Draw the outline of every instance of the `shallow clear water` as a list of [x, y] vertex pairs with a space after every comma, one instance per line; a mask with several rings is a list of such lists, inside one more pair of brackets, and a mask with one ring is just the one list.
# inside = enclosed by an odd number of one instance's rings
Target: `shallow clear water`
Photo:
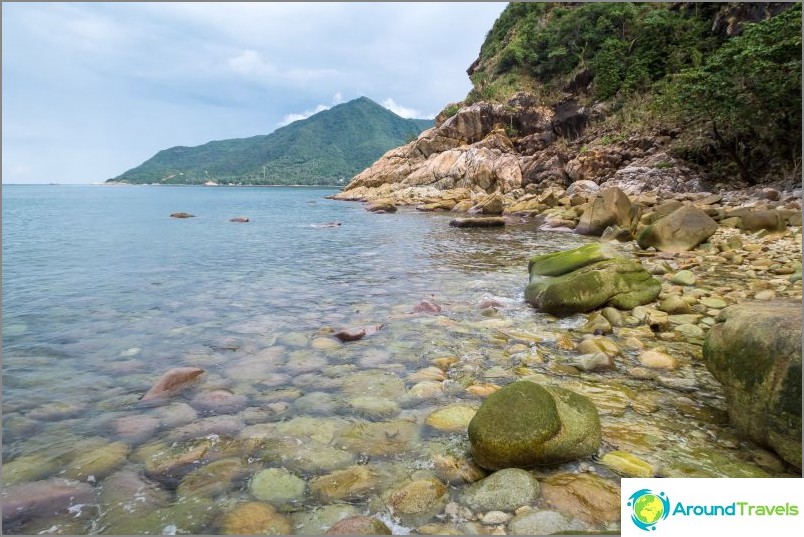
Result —
[[[611, 448], [627, 448], [652, 462], [683, 466], [687, 456], [690, 475], [748, 475], [742, 464], [751, 457], [734, 451], [725, 461], [695, 465], [715, 450], [724, 425], [721, 400], [715, 392], [703, 395], [685, 416], [659, 398], [646, 402], [637, 418], [628, 401], [639, 398], [640, 384], [612, 373], [580, 378], [550, 369], [562, 352], [555, 343], [560, 334], [583, 321], [581, 316], [560, 320], [534, 312], [522, 299], [529, 256], [577, 246], [590, 240], [576, 235], [538, 231], [533, 223], [470, 231], [447, 226], [452, 215], [420, 213], [408, 208], [391, 215], [368, 214], [361, 205], [324, 199], [333, 190], [306, 188], [3, 186], [2, 214], [3, 482], [14, 485], [61, 476], [92, 482], [95, 500], [78, 515], [37, 514], [8, 524], [7, 532], [161, 533], [183, 523], [176, 507], [189, 502], [180, 485], [190, 468], [155, 477], [147, 462], [159, 450], [209, 439], [218, 447], [195, 466], [237, 455], [245, 467], [223, 479], [220, 490], [199, 494], [213, 503], [200, 507], [192, 533], [221, 532], [221, 514], [255, 497], [249, 479], [266, 467], [287, 467], [307, 482], [306, 492], [282, 508], [296, 517], [329, 503], [311, 489], [314, 478], [346, 465], [367, 464], [384, 477], [367, 493], [343, 500], [361, 512], [386, 516], [379, 495], [419, 469], [432, 469], [435, 454], [466, 454], [466, 434], [445, 434], [422, 425], [430, 411], [455, 401], [477, 406], [481, 400], [464, 389], [473, 384], [511, 382], [523, 351], [552, 356], [531, 370], [599, 399]], [[105, 481], [127, 473], [154, 478], [163, 497], [151, 500], [162, 515], [139, 526], [112, 512]], [[205, 369], [201, 379], [168, 401], [146, 405], [137, 400], [168, 368], [191, 366]], [[441, 389], [428, 392], [421, 371], [443, 356], [456, 359]], [[360, 341], [342, 344], [331, 336], [332, 329], [381, 324], [384, 328]], [[349, 462], [294, 462], [294, 449], [334, 449]], [[409, 315], [424, 298], [442, 307], [436, 315]], [[504, 307], [480, 309], [481, 300], [494, 298]], [[699, 363], [690, 374], [712, 384]], [[172, 219], [170, 213], [191, 212], [196, 218]], [[87, 451], [98, 454], [91, 464], [79, 457]], [[296, 532], [307, 532], [301, 519], [293, 519]], [[249, 224], [228, 221], [237, 215], [251, 218]], [[456, 499], [463, 486], [455, 484], [450, 493]], [[354, 401], [361, 396], [376, 397], [370, 403]], [[680, 344], [679, 353], [696, 353]]]

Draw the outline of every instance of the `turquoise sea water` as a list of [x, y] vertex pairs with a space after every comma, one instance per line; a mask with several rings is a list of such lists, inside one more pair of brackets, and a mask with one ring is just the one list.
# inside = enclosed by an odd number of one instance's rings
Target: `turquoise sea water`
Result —
[[[81, 517], [32, 517], [3, 529], [25, 533], [57, 527], [76, 533], [112, 531], [104, 519], [103, 479], [127, 471], [144, 475], [143, 449], [216, 434], [238, 437], [244, 428], [308, 418], [335, 421], [342, 427], [363, 423], [416, 423], [415, 439], [400, 453], [375, 454], [373, 461], [392, 461], [409, 470], [430, 464], [430, 442], [446, 441], [421, 427], [425, 416], [435, 408], [454, 401], [479, 402], [461, 390], [470, 383], [492, 381], [482, 373], [495, 365], [511, 366], [497, 328], [508, 326], [533, 331], [557, 324], [523, 304], [528, 256], [578, 245], [587, 240], [570, 234], [538, 232], [532, 223], [497, 229], [467, 230], [448, 227], [449, 214], [424, 214], [407, 207], [392, 215], [369, 214], [360, 204], [324, 199], [335, 190], [302, 188], [46, 186], [2, 186], [3, 480], [16, 485], [57, 476], [87, 478], [76, 468], [79, 453], [123, 446], [123, 454], [91, 476], [98, 497], [96, 510], [85, 509]], [[382, 374], [409, 389], [422, 380], [414, 374], [444, 355], [467, 361], [451, 390], [435, 396], [397, 396], [399, 408], [384, 418], [349, 403], [348, 378], [365, 371]], [[166, 419], [164, 408], [142, 407], [137, 400], [165, 370], [188, 366], [204, 368], [203, 380], [165, 404], [185, 418]], [[248, 477], [277, 462], [251, 457], [249, 469], [213, 497], [222, 511], [249, 496]], [[382, 331], [355, 343], [340, 344], [327, 330], [384, 323]], [[435, 301], [444, 309], [438, 316], [406, 315], [423, 299]], [[203, 395], [219, 390], [235, 398], [230, 406], [205, 403]], [[292, 512], [316, 508], [321, 500], [309, 494], [294, 503]], [[503, 316], [477, 305], [489, 297], [505, 303]], [[157, 419], [133, 433], [119, 424], [145, 417]], [[215, 518], [194, 529], [197, 534], [220, 531]], [[174, 484], [162, 484], [172, 496], [159, 505], [181, 503]], [[325, 471], [300, 469], [295, 472], [308, 481]], [[369, 447], [347, 446], [357, 462]], [[309, 444], [345, 447], [332, 437]], [[147, 531], [158, 533], [172, 524], [164, 519]], [[172, 219], [170, 213], [191, 212], [196, 218]], [[248, 216], [250, 223], [231, 223], [230, 217]], [[364, 390], [370, 396], [373, 384], [369, 377]], [[351, 502], [365, 508], [368, 498]], [[336, 220], [341, 226], [319, 227]]]

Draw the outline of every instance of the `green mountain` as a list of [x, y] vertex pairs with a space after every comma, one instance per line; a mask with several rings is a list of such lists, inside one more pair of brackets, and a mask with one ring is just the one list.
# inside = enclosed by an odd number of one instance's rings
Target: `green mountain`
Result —
[[202, 184], [209, 181], [220, 183], [280, 185], [284, 184], [331, 185], [345, 183], [389, 150], [402, 145], [433, 125], [432, 120], [404, 119], [364, 96], [280, 128], [269, 134], [240, 139], [214, 141], [195, 147], [180, 146], [163, 150], [142, 164], [108, 181], [136, 184]]

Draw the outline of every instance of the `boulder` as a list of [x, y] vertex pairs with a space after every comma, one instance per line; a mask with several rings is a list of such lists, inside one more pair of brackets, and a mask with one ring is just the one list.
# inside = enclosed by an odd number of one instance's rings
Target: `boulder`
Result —
[[366, 206], [366, 210], [370, 212], [381, 213], [392, 213], [397, 211], [397, 208], [394, 204], [392, 200], [384, 199], [382, 200], [378, 200]]
[[567, 315], [592, 311], [605, 305], [621, 309], [629, 309], [652, 302], [661, 292], [661, 283], [650, 275], [638, 261], [617, 256], [615, 252], [600, 244], [591, 244], [576, 249], [533, 257], [529, 263], [530, 281], [525, 291], [525, 300], [541, 311], [557, 315]]
[[726, 218], [740, 218], [736, 226], [740, 230], [748, 232], [753, 232], [761, 230], [765, 230], [773, 232], [784, 231], [786, 228], [786, 220], [779, 211], [750, 208], [739, 208], [726, 214]]
[[519, 381], [511, 384], [489, 395], [481, 406], [469, 425], [468, 432], [473, 458], [478, 465], [486, 469], [526, 468], [538, 465], [556, 464], [592, 455], [598, 450], [601, 440], [601, 432], [598, 412], [589, 399], [572, 391], [552, 386], [543, 386], [527, 381]]
[[771, 447], [790, 464], [800, 469], [802, 461], [801, 394], [802, 368], [802, 310], [800, 301], [761, 301], [727, 307], [718, 315], [716, 323], [709, 331], [703, 345], [703, 357], [710, 372], [723, 384], [731, 421], [746, 436], [759, 444]]
[[685, 205], [652, 224], [645, 227], [637, 236], [637, 244], [644, 249], [652, 247], [660, 251], [675, 252], [689, 251], [708, 239], [717, 229], [717, 223], [700, 209], [692, 205]]
[[189, 213], [183, 212], [181, 212], [171, 213], [170, 217], [179, 219], [190, 218], [195, 217], [195, 215]]
[[476, 205], [469, 209], [468, 213], [475, 214], [500, 215], [503, 211], [503, 197], [498, 193], [494, 193], [480, 200]]
[[634, 231], [641, 215], [641, 206], [632, 204], [627, 195], [616, 187], [609, 187], [601, 190], [599, 195], [595, 198], [590, 207], [585, 210], [575, 231], [580, 234], [599, 236], [610, 226], [617, 226], [623, 230]]

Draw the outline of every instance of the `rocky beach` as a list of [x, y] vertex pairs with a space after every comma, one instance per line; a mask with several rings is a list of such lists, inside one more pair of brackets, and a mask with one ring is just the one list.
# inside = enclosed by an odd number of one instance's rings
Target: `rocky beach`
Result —
[[[632, 7], [630, 23], [605, 25], [608, 6], [591, 5], [511, 5], [502, 13], [468, 72], [475, 87], [465, 100], [445, 106], [432, 127], [381, 157], [337, 192], [189, 187], [163, 191], [126, 189], [87, 194], [95, 222], [116, 222], [125, 213], [126, 240], [84, 239], [94, 250], [52, 256], [67, 263], [52, 271], [70, 278], [57, 286], [37, 271], [11, 298], [35, 297], [34, 308], [19, 307], [4, 324], [3, 531], [9, 534], [490, 535], [617, 534], [621, 531], [622, 477], [802, 478], [802, 201], [800, 149], [785, 161], [769, 142], [750, 151], [745, 132], [719, 130], [714, 119], [656, 121], [639, 98], [682, 67], [656, 66], [645, 36], [665, 35], [635, 21], [648, 19], [671, 35], [693, 35], [704, 44], [681, 43], [678, 65], [711, 65], [688, 50], [714, 55], [748, 25], [801, 13], [787, 4], [710, 6], [700, 12], [688, 4]], [[582, 46], [579, 63], [555, 67], [572, 53], [552, 42], [552, 21], [593, 11], [599, 48]], [[85, 228], [83, 208], [11, 190], [28, 207], [44, 207]], [[32, 259], [47, 259], [51, 252], [19, 230], [9, 236]], [[610, 59], [642, 55], [654, 62], [638, 83], [626, 75], [649, 64], [648, 59], [617, 72]], [[554, 45], [544, 74], [522, 42]], [[75, 294], [90, 268], [108, 276], [91, 293]], [[123, 262], [147, 249], [156, 233], [164, 243], [133, 269]], [[53, 284], [58, 298], [35, 294]], [[68, 263], [95, 261], [82, 273]], [[706, 131], [711, 143], [689, 148]]]

